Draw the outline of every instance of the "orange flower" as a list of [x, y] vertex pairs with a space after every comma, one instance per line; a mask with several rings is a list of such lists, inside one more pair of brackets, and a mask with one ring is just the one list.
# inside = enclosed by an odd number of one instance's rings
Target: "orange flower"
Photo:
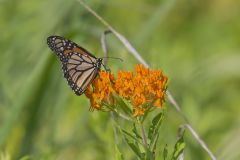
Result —
[[164, 99], [164, 94], [166, 89], [168, 77], [164, 76], [161, 70], [153, 70], [146, 68], [142, 65], [138, 64], [140, 65], [136, 65], [136, 72], [123, 71], [119, 71], [118, 74], [117, 79], [114, 79], [114, 77], [111, 73], [103, 71], [99, 72], [99, 77], [93, 82], [92, 87], [86, 90], [85, 95], [90, 99], [91, 105], [94, 109], [101, 109], [102, 104], [103, 102], [108, 103], [112, 103], [111, 99], [113, 99], [112, 93], [114, 93], [121, 97], [122, 97], [131, 102], [133, 106], [132, 111], [133, 109], [133, 116], [142, 116], [146, 110], [151, 107], [156, 107], [158, 108], [162, 106]]
[[136, 107], [134, 110], [134, 114], [133, 115], [134, 117], [139, 116], [140, 116], [144, 115], [144, 111], [146, 110], [139, 107]]
[[93, 83], [92, 84], [92, 88], [91, 86], [87, 88], [86, 92], [85, 90], [85, 95], [90, 99], [91, 107], [92, 110], [96, 109], [101, 110], [101, 103], [107, 101], [105, 102], [109, 102], [109, 96], [110, 98], [113, 91], [111, 84], [111, 82], [114, 78], [112, 74], [108, 72], [102, 71], [100, 72], [99, 73], [99, 77], [95, 79]]

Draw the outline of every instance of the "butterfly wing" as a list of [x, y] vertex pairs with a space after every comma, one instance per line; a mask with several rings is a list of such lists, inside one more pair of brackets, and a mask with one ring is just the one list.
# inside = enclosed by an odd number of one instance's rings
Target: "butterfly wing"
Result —
[[62, 37], [58, 36], [51, 36], [47, 38], [47, 43], [51, 50], [57, 54], [57, 55], [60, 59], [62, 62], [61, 57], [64, 60], [68, 55], [68, 53], [73, 52], [77, 52], [84, 55], [89, 56], [96, 59], [96, 57], [89, 52], [83, 48], [79, 46], [75, 43]]
[[76, 52], [71, 52], [70, 54], [69, 52], [69, 57], [67, 61], [63, 63], [63, 67], [62, 68], [64, 72], [64, 77], [67, 79], [68, 83], [77, 95], [80, 95], [84, 93], [84, 92], [87, 88], [92, 82], [96, 77], [100, 69], [97, 64], [99, 60], [97, 59], [93, 59], [90, 57], [83, 55], [80, 54]]
[[69, 40], [64, 39], [63, 37], [55, 36], [52, 36], [48, 37], [47, 42], [52, 51], [54, 51], [60, 59], [62, 63], [62, 68], [64, 73], [64, 77], [67, 79], [68, 83], [74, 92], [78, 95], [82, 95], [89, 85], [90, 85], [97, 75], [100, 69], [102, 61], [101, 59], [98, 59], [86, 50], [75, 43]]

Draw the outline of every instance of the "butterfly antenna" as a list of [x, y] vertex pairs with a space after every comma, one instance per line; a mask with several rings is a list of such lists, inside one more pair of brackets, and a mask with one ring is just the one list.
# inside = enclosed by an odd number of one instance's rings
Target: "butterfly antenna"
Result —
[[[102, 59], [107, 58], [116, 59], [121, 61], [122, 63], [123, 61], [123, 59], [116, 57], [101, 57]], [[105, 66], [103, 62], [102, 65], [107, 72], [111, 72], [111, 71], [106, 65]]]
[[102, 57], [100, 58], [105, 58], [116, 59], [121, 60], [119, 61], [123, 62], [123, 59], [116, 57]]

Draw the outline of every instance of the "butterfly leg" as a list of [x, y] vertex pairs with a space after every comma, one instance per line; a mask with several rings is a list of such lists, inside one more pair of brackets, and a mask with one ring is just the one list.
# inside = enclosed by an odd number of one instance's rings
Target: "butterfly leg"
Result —
[[103, 64], [102, 65], [107, 72], [111, 72], [110, 68], [109, 68]]

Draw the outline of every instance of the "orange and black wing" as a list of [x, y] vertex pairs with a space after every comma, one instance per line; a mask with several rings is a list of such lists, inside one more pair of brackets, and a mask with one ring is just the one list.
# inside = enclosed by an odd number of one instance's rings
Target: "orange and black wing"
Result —
[[67, 79], [68, 83], [75, 92], [77, 95], [81, 95], [87, 88], [90, 85], [97, 75], [100, 69], [100, 66], [102, 65], [98, 65], [99, 61], [99, 59], [96, 59], [94, 60], [87, 56], [79, 54], [80, 53], [75, 52], [71, 52], [70, 54], [69, 52], [69, 57], [67, 61], [63, 63], [63, 67], [62, 68], [64, 73], [64, 77]]
[[64, 77], [67, 79], [68, 83], [73, 90], [77, 95], [80, 95], [84, 93], [84, 92], [96, 77], [101, 67], [102, 61], [102, 59], [98, 59], [83, 48], [71, 41], [58, 36], [50, 36], [47, 41], [49, 46], [57, 55], [60, 59], [62, 63], [62, 68], [64, 73]]
[[66, 57], [67, 59], [68, 53], [75, 52], [77, 52], [83, 55], [89, 56], [93, 58], [94, 59], [96, 59], [96, 57], [89, 52], [83, 48], [79, 46], [75, 43], [62, 37], [58, 36], [51, 36], [47, 38], [47, 43], [50, 49], [57, 54], [61, 61], [63, 60], [64, 61]]

